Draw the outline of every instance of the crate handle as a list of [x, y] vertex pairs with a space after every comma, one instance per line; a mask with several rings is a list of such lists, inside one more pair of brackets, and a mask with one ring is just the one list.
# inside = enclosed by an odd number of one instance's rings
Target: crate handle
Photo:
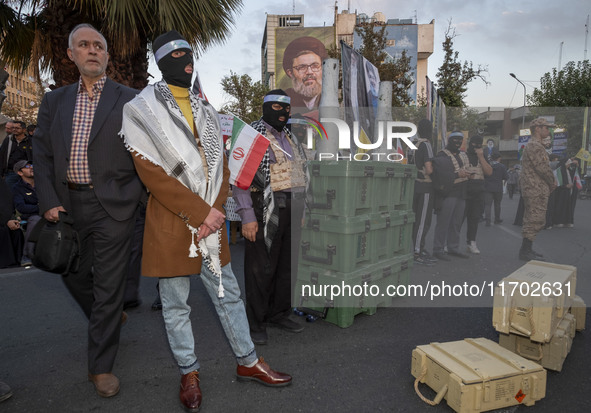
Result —
[[309, 208], [312, 209], [332, 209], [332, 202], [336, 197], [336, 192], [333, 188], [332, 190], [327, 190], [326, 193], [326, 203], [318, 203], [312, 202], [309, 204]]
[[542, 360], [543, 356], [543, 352], [542, 345], [541, 343], [537, 343], [538, 345], [538, 350], [539, 354], [536, 358], [530, 355], [522, 354], [521, 349], [521, 344], [519, 341], [517, 344], [517, 353], [521, 356], [527, 359], [535, 361], [539, 361]]
[[430, 400], [424, 396], [422, 394], [419, 389], [418, 385], [420, 381], [424, 378], [427, 372], [426, 366], [423, 366], [422, 372], [420, 376], [415, 379], [414, 385], [415, 391], [420, 398], [426, 403], [432, 406], [439, 404], [446, 394], [448, 389], [448, 385], [446, 384], [440, 389], [433, 401]]
[[317, 257], [306, 254], [310, 248], [310, 242], [302, 242], [301, 246], [302, 250], [302, 258], [307, 261], [310, 261], [316, 263], [328, 265], [332, 265], [333, 261], [333, 257], [336, 253], [336, 245], [327, 245], [327, 257]]
[[528, 330], [518, 325], [513, 322], [513, 317], [517, 310], [517, 307], [512, 307], [509, 316], [509, 324], [511, 328], [513, 328], [521, 333], [527, 335], [525, 336], [530, 336], [535, 335], [536, 331], [534, 318], [533, 315], [533, 306], [526, 309], [527, 314], [529, 323], [530, 323], [531, 331]]

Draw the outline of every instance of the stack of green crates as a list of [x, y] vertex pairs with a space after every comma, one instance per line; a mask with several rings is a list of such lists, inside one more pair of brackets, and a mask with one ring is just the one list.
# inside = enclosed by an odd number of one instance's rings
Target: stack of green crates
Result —
[[[393, 299], [385, 293], [389, 285], [408, 285], [413, 258], [411, 250], [411, 237], [414, 218], [412, 203], [416, 170], [415, 166], [391, 162], [351, 161], [312, 161], [309, 167], [310, 181], [307, 212], [301, 238], [295, 296], [295, 302], [301, 307], [322, 311], [327, 307], [326, 320], [341, 327], [352, 326], [355, 314], [374, 314], [378, 306], [389, 306]], [[337, 286], [353, 294], [329, 294], [337, 291]]]

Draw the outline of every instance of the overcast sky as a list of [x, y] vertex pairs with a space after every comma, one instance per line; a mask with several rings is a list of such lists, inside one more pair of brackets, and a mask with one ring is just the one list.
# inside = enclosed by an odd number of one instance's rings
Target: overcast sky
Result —
[[[587, 15], [591, 13], [591, 3], [587, 0], [511, 0], [476, 0], [471, 2], [462, 0], [424, 0], [420, 1], [396, 0], [339, 0], [338, 4], [339, 12], [350, 7], [351, 12], [365, 13], [371, 17], [375, 12], [383, 12], [387, 18], [414, 19], [416, 13], [419, 24], [427, 24], [435, 18], [434, 43], [434, 52], [429, 59], [429, 77], [435, 82], [437, 71], [443, 60], [442, 43], [450, 18], [458, 34], [454, 42], [454, 49], [459, 52], [459, 59], [487, 66], [489, 86], [475, 79], [468, 88], [467, 101], [470, 106], [483, 107], [517, 107], [523, 105], [523, 86], [508, 75], [512, 72], [525, 83], [528, 95], [537, 87], [543, 74], [559, 66], [560, 44], [564, 42], [562, 49], [562, 68], [567, 62], [583, 60], [585, 47], [585, 26]], [[261, 45], [266, 18], [266, 14], [291, 14], [293, 10], [293, 1], [244, 0], [244, 7], [238, 15], [231, 35], [224, 45], [211, 47], [200, 57], [197, 66], [206, 94], [218, 110], [229, 97], [221, 91], [220, 80], [232, 71], [241, 74], [248, 74], [256, 81], [261, 79]], [[295, 0], [295, 14], [305, 14], [304, 21], [306, 27], [333, 25], [335, 0]], [[151, 65], [150, 72], [160, 79], [158, 69]], [[589, 40], [587, 58], [591, 60], [591, 40]]]

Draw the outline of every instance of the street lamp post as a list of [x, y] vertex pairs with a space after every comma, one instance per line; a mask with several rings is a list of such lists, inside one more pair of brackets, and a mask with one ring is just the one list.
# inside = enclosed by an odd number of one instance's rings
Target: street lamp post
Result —
[[526, 101], [526, 87], [524, 83], [518, 79], [514, 73], [510, 73], [511, 78], [512, 77], [516, 80], [523, 86], [524, 90], [524, 101], [523, 105], [522, 124], [522, 129], [526, 128], [525, 127], [525, 121]]

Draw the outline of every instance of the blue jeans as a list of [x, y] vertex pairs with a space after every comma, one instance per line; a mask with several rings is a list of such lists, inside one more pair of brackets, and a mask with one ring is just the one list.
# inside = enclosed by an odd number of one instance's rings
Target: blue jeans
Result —
[[[227, 338], [239, 365], [247, 365], [257, 361], [257, 356], [250, 335], [244, 304], [240, 296], [240, 290], [235, 276], [229, 264], [222, 268], [222, 281], [224, 289], [224, 297], [219, 299], [217, 291], [220, 280], [203, 264], [201, 270], [201, 279], [213, 303]], [[187, 303], [190, 290], [190, 276], [182, 276], [181, 277], [159, 278], [159, 288], [163, 309], [163, 316], [170, 346], [182, 374], [186, 374], [200, 368], [195, 352], [194, 338], [190, 318], [191, 307]]]

